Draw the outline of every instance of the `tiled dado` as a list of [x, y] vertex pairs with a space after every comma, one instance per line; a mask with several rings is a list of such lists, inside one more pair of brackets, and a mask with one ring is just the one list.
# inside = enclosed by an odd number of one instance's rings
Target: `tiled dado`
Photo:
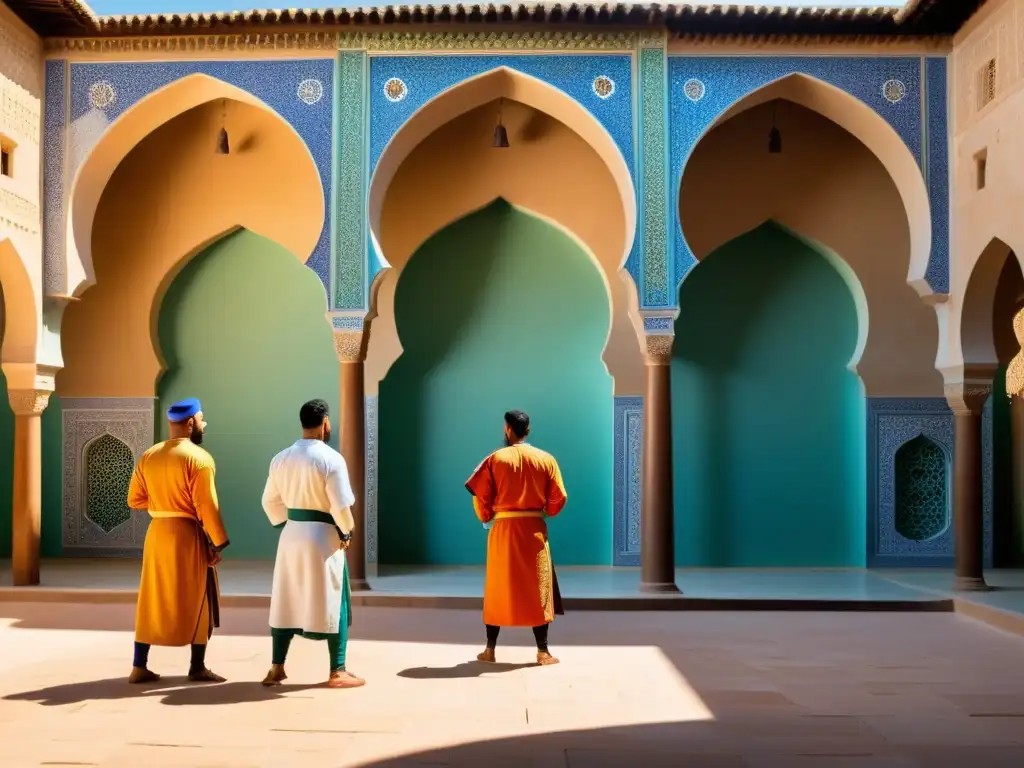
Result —
[[[149, 521], [149, 515], [129, 513], [126, 506], [127, 486], [135, 463], [154, 442], [154, 398], [67, 398], [61, 400], [62, 424], [62, 551], [68, 556], [119, 557], [140, 555]], [[112, 527], [108, 521], [123, 518], [124, 522]]]
[[[954, 554], [954, 531], [952, 523], [952, 493], [953, 417], [945, 398], [867, 398], [867, 563], [869, 567], [891, 567], [952, 566]], [[941, 448], [947, 460], [947, 524], [941, 534], [922, 541], [907, 539], [896, 530], [896, 456], [901, 447], [922, 435]], [[983, 422], [983, 493], [985, 566], [991, 567], [993, 547], [993, 471], [992, 400], [985, 407]]]

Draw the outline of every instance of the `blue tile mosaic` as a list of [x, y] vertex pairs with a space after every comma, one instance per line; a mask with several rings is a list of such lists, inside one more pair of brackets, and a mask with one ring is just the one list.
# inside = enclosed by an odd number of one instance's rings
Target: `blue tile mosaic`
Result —
[[949, 292], [949, 163], [947, 62], [945, 58], [929, 57], [925, 62], [926, 115], [924, 125], [927, 142], [927, 156], [925, 168], [932, 228], [931, 252], [925, 278], [934, 293], [945, 294]]
[[643, 398], [632, 396], [615, 396], [614, 401], [614, 501], [613, 566], [635, 566], [640, 564], [641, 498], [641, 470], [643, 435]]
[[[632, 56], [625, 54], [565, 54], [557, 55], [529, 54], [472, 55], [371, 56], [369, 84], [370, 124], [370, 178], [386, 145], [406, 121], [421, 107], [436, 96], [466, 80], [501, 67], [507, 67], [550, 84], [581, 104], [604, 126], [620, 149], [636, 185], [632, 85]], [[604, 99], [596, 93], [594, 83], [600, 75], [613, 81], [613, 92]], [[640, 285], [639, 264], [634, 252], [627, 265], [635, 281]], [[372, 282], [374, 275], [372, 271], [367, 277]], [[371, 264], [371, 271], [380, 266]], [[389, 92], [384, 89], [390, 81]]]
[[643, 316], [643, 325], [645, 333], [654, 333], [673, 334], [675, 321], [674, 317], [662, 316]]
[[[200, 73], [216, 78], [248, 92], [261, 100], [288, 122], [305, 142], [317, 166], [325, 196], [326, 210], [330, 210], [333, 82], [333, 60], [329, 59], [285, 60], [185, 61], [104, 63], [73, 63], [70, 68], [70, 119], [73, 124], [101, 104], [104, 117], [110, 123], [140, 100], [172, 82], [192, 74]], [[317, 245], [307, 264], [330, 290], [330, 227], [325, 224]], [[79, 157], [83, 157], [89, 147], [79, 148]], [[300, 82], [315, 81], [306, 84], [300, 96]], [[73, 179], [75, 168], [68, 168], [68, 176]], [[96, 90], [90, 91], [97, 84], [108, 84]]]
[[[668, 61], [670, 140], [669, 155], [672, 210], [678, 212], [680, 185], [685, 164], [697, 143], [717, 117], [742, 98], [768, 84], [791, 74], [804, 74], [839, 88], [855, 97], [874, 110], [890, 124], [922, 166], [922, 66], [920, 57], [846, 57], [670, 56]], [[697, 261], [687, 245], [678, 215], [670, 243], [673, 251], [670, 267], [673, 271], [671, 284], [677, 286]], [[899, 98], [891, 101], [883, 94], [883, 84], [898, 80]]]
[[48, 60], [45, 65], [45, 86], [43, 132], [43, 163], [44, 185], [43, 220], [44, 242], [44, 290], [47, 295], [59, 295], [67, 292], [66, 281], [65, 230], [64, 222], [65, 164], [68, 119], [66, 107], [67, 65], [66, 60]]
[[[948, 470], [951, 478], [954, 434], [953, 415], [945, 398], [867, 398], [867, 549], [867, 563], [869, 567], [918, 567], [927, 566], [950, 567], [954, 561], [954, 532], [951, 507], [949, 514], [950, 524], [938, 536], [922, 541], [914, 541], [901, 536], [896, 529], [896, 487], [895, 464], [896, 454], [902, 446], [920, 436], [924, 436], [942, 448], [950, 462]], [[992, 412], [990, 401], [983, 416], [983, 470], [984, 554], [986, 567], [991, 567], [993, 548], [993, 481]]]

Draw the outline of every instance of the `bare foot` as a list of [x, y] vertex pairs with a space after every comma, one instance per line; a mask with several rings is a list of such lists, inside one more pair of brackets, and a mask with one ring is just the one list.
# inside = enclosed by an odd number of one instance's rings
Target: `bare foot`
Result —
[[262, 685], [268, 687], [281, 685], [283, 681], [287, 679], [287, 675], [285, 673], [284, 665], [274, 664], [262, 682]]
[[538, 651], [537, 656], [537, 664], [541, 666], [553, 665], [559, 663], [559, 659], [552, 656], [548, 651]]
[[477, 659], [478, 661], [486, 663], [495, 663], [496, 659], [495, 650], [490, 648], [486, 648], [482, 653], [478, 654]]
[[365, 681], [362, 679], [345, 670], [337, 670], [332, 672], [328, 681], [327, 687], [337, 689], [343, 689], [360, 687], [365, 685]]
[[161, 675], [155, 673], [144, 667], [133, 667], [128, 680], [129, 684], [140, 684], [158, 681]]
[[189, 673], [188, 678], [189, 682], [220, 683], [225, 682], [225, 678], [218, 675], [207, 668], [204, 669], [196, 673]]

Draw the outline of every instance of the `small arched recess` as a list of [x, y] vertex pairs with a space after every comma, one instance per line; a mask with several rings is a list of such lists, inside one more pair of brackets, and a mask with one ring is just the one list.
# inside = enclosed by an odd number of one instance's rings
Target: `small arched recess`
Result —
[[128, 490], [134, 469], [135, 461], [131, 448], [126, 444], [108, 433], [104, 433], [86, 445], [84, 452], [84, 461], [86, 472], [84, 507], [85, 518], [98, 527], [106, 534], [131, 521], [132, 512], [127, 503]]
[[949, 528], [951, 518], [949, 466], [950, 459], [943, 447], [922, 434], [904, 443], [898, 450], [894, 458], [895, 499], [894, 524], [896, 532], [905, 539], [917, 542], [926, 541], [940, 536]]

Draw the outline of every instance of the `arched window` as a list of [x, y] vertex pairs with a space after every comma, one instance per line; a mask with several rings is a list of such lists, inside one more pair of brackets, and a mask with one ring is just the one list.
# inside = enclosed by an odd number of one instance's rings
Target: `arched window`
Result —
[[107, 433], [88, 444], [85, 451], [86, 479], [85, 517], [107, 533], [129, 521], [132, 513], [127, 504], [128, 490], [135, 463], [131, 449], [123, 442]]
[[942, 534], [950, 523], [948, 460], [945, 452], [938, 444], [920, 434], [900, 447], [895, 457], [895, 531], [905, 538], [914, 541], [924, 541]]

